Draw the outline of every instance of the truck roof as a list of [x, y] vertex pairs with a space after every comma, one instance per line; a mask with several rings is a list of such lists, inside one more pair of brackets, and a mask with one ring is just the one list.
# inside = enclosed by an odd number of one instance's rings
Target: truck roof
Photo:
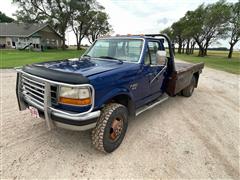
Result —
[[161, 37], [162, 38], [157, 37], [159, 38], [156, 38], [156, 36], [144, 35], [117, 35], [115, 36], [111, 36], [99, 38], [100, 39], [122, 39], [120, 38], [125, 39], [133, 39], [138, 38], [145, 39], [159, 39], [157, 40], [161, 39], [165, 39]]

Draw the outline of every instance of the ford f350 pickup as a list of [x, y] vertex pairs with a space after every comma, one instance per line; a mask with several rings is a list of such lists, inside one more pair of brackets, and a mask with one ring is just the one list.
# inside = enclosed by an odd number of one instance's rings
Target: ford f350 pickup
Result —
[[[48, 129], [59, 127], [72, 130], [83, 130], [92, 129], [92, 140], [93, 144], [98, 150], [109, 153], [119, 147], [126, 133], [129, 119], [134, 117], [164, 101], [170, 96], [173, 97], [178, 94], [189, 98], [198, 84], [200, 74], [204, 66], [204, 63], [192, 64], [178, 63], [174, 62], [174, 56], [171, 41], [166, 35], [160, 34], [145, 35], [119, 36], [98, 39], [80, 58], [39, 63], [28, 65], [18, 69], [16, 88], [17, 98], [20, 110], [30, 109], [32, 115], [45, 119]], [[164, 47], [166, 42], [167, 47]]]

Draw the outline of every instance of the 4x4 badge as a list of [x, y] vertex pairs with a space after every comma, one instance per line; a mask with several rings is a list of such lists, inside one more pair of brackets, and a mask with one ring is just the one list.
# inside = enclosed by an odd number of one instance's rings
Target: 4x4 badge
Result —
[[138, 85], [138, 83], [135, 83], [130, 85], [130, 89], [135, 90], [137, 89]]

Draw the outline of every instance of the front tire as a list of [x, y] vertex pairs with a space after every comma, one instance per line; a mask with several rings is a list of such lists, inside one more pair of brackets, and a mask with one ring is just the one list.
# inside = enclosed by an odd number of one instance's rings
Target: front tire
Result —
[[96, 149], [101, 150], [99, 151], [110, 153], [114, 151], [114, 150], [118, 148], [124, 138], [127, 129], [128, 123], [128, 112], [126, 107], [120, 104], [116, 103], [110, 103], [104, 107], [98, 120], [95, 128], [93, 129], [92, 134], [92, 142]]

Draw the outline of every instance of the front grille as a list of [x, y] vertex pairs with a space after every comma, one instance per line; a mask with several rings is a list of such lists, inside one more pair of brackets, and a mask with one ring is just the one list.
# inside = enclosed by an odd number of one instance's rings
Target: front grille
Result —
[[53, 106], [56, 106], [58, 103], [57, 97], [58, 98], [57, 94], [58, 90], [57, 92], [58, 89], [57, 86], [51, 86], [51, 102]]
[[[45, 83], [36, 80], [23, 74], [22, 75], [21, 82], [21, 86], [22, 92], [24, 99], [28, 101], [33, 102], [42, 108], [44, 107], [44, 101], [45, 87]], [[51, 85], [51, 102], [53, 106], [56, 105], [57, 105], [57, 86], [55, 86]]]

